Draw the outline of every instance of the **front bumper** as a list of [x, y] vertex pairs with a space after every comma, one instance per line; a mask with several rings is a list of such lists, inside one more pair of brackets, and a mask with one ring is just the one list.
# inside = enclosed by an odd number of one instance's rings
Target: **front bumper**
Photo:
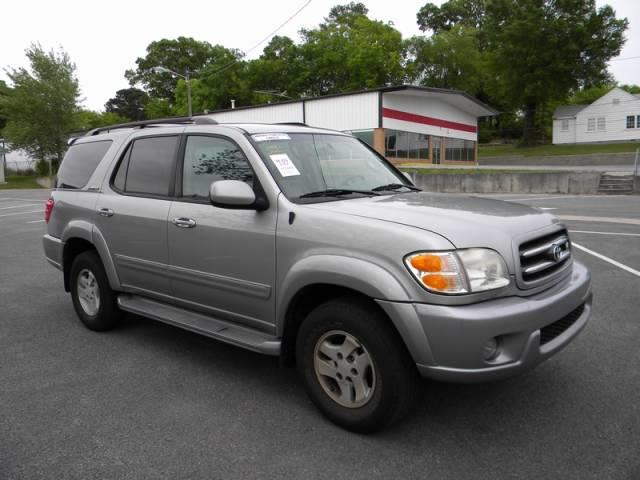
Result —
[[[587, 268], [575, 261], [571, 275], [550, 289], [529, 297], [507, 297], [464, 306], [449, 306], [378, 301], [397, 327], [422, 376], [439, 380], [462, 382], [474, 382], [504, 378], [533, 367], [562, 349], [584, 328], [591, 314], [592, 297], [590, 275]], [[496, 357], [488, 361], [483, 358], [483, 348], [487, 341], [495, 336], [501, 349]], [[546, 328], [547, 335], [541, 345], [541, 329]]]

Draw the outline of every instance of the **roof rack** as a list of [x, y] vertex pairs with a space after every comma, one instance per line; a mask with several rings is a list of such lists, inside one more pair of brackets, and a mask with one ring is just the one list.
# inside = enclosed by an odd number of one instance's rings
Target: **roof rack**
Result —
[[148, 126], [161, 125], [189, 124], [202, 125], [215, 125], [219, 122], [209, 117], [201, 116], [187, 117], [172, 117], [123, 123], [106, 126], [93, 129], [87, 132], [84, 136], [91, 136], [117, 129], [130, 128], [144, 128]]
[[305, 123], [301, 122], [279, 122], [276, 124], [280, 125], [284, 125], [299, 126], [309, 126]]

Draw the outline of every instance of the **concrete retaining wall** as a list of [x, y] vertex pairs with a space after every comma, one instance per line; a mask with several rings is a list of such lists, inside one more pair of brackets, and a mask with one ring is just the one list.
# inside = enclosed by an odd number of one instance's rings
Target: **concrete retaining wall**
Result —
[[534, 166], [540, 165], [541, 166], [549, 165], [562, 166], [584, 166], [607, 165], [633, 165], [635, 156], [635, 153], [616, 153], [612, 154], [569, 155], [547, 156], [533, 156], [529, 157], [519, 156], [495, 157], [479, 157], [479, 165], [510, 165], [517, 166], [521, 165]]
[[51, 178], [47, 177], [38, 177], [36, 180], [39, 185], [44, 188], [49, 189], [53, 187], [53, 181]]
[[408, 171], [415, 185], [427, 191], [453, 193], [546, 193], [597, 194], [601, 174], [597, 172], [521, 173], [485, 173], [463, 174], [424, 174]]

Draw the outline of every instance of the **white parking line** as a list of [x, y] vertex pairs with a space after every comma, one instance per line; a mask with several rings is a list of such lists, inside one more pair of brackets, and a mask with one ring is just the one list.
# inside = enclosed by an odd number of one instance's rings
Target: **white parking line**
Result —
[[17, 208], [21, 208], [28, 207], [31, 205], [40, 205], [40, 203], [33, 203], [29, 202], [31, 203], [26, 203], [22, 205], [17, 205], [5, 207], [0, 207], [0, 210], [4, 210]]
[[0, 217], [4, 217], [11, 216], [26, 214], [33, 213], [43, 213], [44, 210], [42, 209], [38, 209], [40, 210], [35, 210], [23, 212], [17, 212], [6, 214], [4, 214], [0, 215]]
[[575, 233], [596, 234], [604, 235], [625, 236], [636, 236], [640, 237], [640, 234], [632, 233], [624, 233], [612, 232], [592, 231], [570, 230], [568, 231], [571, 233]]
[[555, 210], [558, 208], [556, 207], [537, 207], [540, 208], [542, 210]]
[[584, 247], [573, 242], [572, 246], [577, 248], [602, 260], [620, 268], [639, 277], [640, 277], [640, 271], [634, 269], [628, 266], [623, 264], [603, 255], [588, 249]]
[[39, 220], [32, 221], [24, 222], [28, 224], [41, 223], [46, 221], [43, 219]]
[[[18, 201], [29, 202], [34, 201], [39, 199], [28, 198], [10, 197], [0, 197], [0, 201], [5, 201], [3, 200], [12, 201]], [[42, 202], [45, 202], [47, 200], [42, 200]]]

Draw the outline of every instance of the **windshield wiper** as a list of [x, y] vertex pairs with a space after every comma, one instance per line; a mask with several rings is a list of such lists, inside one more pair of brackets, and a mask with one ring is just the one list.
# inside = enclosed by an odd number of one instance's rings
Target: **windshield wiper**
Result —
[[299, 196], [299, 198], [327, 197], [339, 196], [343, 195], [356, 194], [370, 195], [375, 196], [379, 196], [380, 194], [374, 191], [368, 190], [339, 189], [338, 189], [327, 189], [325, 190], [317, 191], [304, 194]]
[[382, 191], [391, 191], [398, 190], [403, 187], [408, 189], [412, 191], [423, 191], [420, 188], [410, 185], [395, 183], [390, 183], [392, 184], [382, 185], [374, 188], [371, 190], [375, 192]]

